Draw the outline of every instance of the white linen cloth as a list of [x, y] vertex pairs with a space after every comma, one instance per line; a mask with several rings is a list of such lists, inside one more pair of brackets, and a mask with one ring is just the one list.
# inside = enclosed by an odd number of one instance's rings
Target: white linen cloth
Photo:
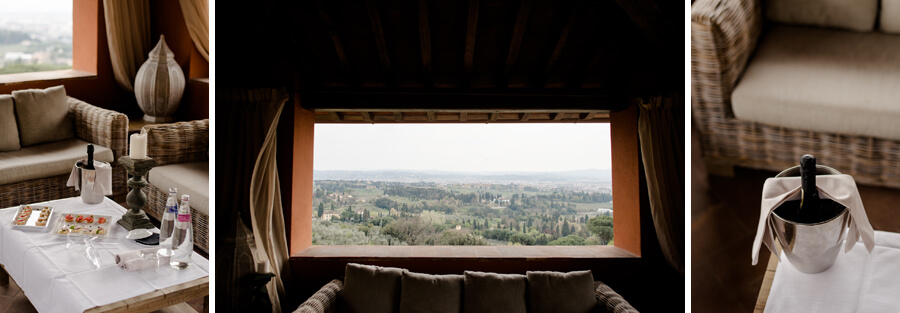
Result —
[[[0, 262], [9, 274], [19, 285], [36, 309], [41, 312], [80, 312], [93, 307], [112, 303], [174, 285], [209, 276], [209, 261], [196, 253], [192, 254], [193, 266], [181, 271], [172, 270], [165, 275], [143, 275], [139, 272], [127, 272], [116, 266], [115, 255], [121, 253], [147, 247], [125, 238], [127, 231], [115, 223], [126, 210], [107, 197], [100, 204], [85, 204], [79, 197], [75, 197], [36, 204], [53, 206], [58, 213], [92, 214], [112, 216], [109, 237], [96, 239], [93, 244], [97, 248], [102, 264], [100, 269], [94, 271], [83, 250], [66, 249], [66, 237], [57, 235], [52, 231], [28, 231], [12, 228], [10, 223], [16, 212], [17, 207], [0, 209]], [[50, 225], [56, 223], [55, 219], [66, 214], [56, 214]]]
[[[840, 175], [817, 175], [816, 180], [816, 186], [821, 198], [834, 200], [847, 208], [850, 214], [850, 225], [845, 244], [845, 253], [849, 252], [861, 237], [867, 250], [871, 252], [874, 247], [873, 229], [868, 220], [855, 182], [851, 176], [842, 174]], [[771, 212], [787, 200], [799, 200], [801, 196], [801, 184], [800, 177], [767, 178], [763, 188], [761, 207], [757, 231], [752, 248], [752, 265], [757, 265], [761, 244], [765, 244], [775, 255], [780, 257], [780, 252], [774, 242], [774, 231], [768, 220], [771, 216]]]
[[[111, 165], [108, 163], [94, 160], [94, 164], [96, 175], [94, 186], [94, 192], [104, 195], [112, 195], [112, 190]], [[74, 186], [76, 190], [80, 190], [79, 186], [81, 179], [80, 175], [81, 171], [79, 171], [76, 165], [73, 165], [72, 170], [65, 186]], [[86, 162], [86, 160], [82, 160], [82, 162]]]
[[151, 253], [156, 254], [159, 249], [157, 248], [150, 248], [144, 249], [130, 251], [117, 254], [115, 256], [116, 265], [126, 271], [142, 271], [140, 270], [155, 268], [160, 264], [167, 265], [170, 258], [167, 256], [160, 258], [161, 260], [154, 259], [150, 260], [141, 258], [143, 253]]
[[[798, 271], [789, 264], [789, 259], [783, 257], [778, 265], [764, 312], [865, 312], [869, 313], [888, 312], [892, 313], [900, 312], [900, 251], [900, 234], [880, 231], [874, 231], [874, 249], [869, 253], [862, 249], [853, 249], [848, 253], [839, 255], [832, 267], [825, 271], [815, 274], [806, 274]], [[851, 242], [861, 246], [862, 242]]]

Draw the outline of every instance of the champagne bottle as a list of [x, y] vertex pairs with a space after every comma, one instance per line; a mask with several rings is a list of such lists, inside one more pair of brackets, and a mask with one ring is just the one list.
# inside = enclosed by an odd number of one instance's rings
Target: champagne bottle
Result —
[[193, 250], [193, 245], [191, 219], [191, 210], [189, 204], [189, 195], [182, 195], [182, 202], [180, 207], [179, 207], [172, 235], [172, 246], [173, 254], [170, 259], [170, 266], [178, 270], [186, 269], [192, 265], [191, 257]]
[[800, 168], [801, 166], [801, 184], [802, 194], [801, 203], [798, 209], [798, 217], [801, 210], [807, 209], [806, 215], [814, 214], [822, 208], [818, 190], [816, 186], [816, 161], [815, 157], [809, 154], [806, 154], [801, 157]]
[[83, 168], [89, 170], [94, 170], [95, 168], [93, 162], [93, 160], [94, 148], [92, 144], [87, 145], [87, 154], [88, 158], [87, 159], [87, 163], [83, 165]]

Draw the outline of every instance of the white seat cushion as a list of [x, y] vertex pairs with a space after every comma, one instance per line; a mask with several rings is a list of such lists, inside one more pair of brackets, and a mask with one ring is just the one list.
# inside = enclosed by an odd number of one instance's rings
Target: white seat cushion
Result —
[[[44, 178], [71, 173], [72, 168], [76, 161], [87, 158], [87, 147], [89, 143], [78, 139], [67, 139], [65, 140], [24, 147], [19, 150], [0, 153], [0, 184], [7, 184], [35, 179]], [[100, 161], [113, 162], [113, 153], [109, 148], [101, 146], [95, 144], [94, 159]]]
[[732, 95], [732, 110], [738, 119], [795, 129], [851, 135], [861, 135], [900, 140], [900, 56], [900, 36], [875, 33], [859, 33], [811, 28], [776, 27], [764, 35], [742, 78], [738, 83]]
[[194, 163], [188, 163], [172, 164], [156, 167], [151, 170], [148, 175], [149, 182], [164, 192], [168, 192], [169, 188], [175, 187], [177, 190], [179, 204], [181, 195], [186, 194], [190, 195], [190, 207], [209, 216], [209, 169], [208, 162], [196, 162]]
[[880, 28], [883, 32], [887, 33], [900, 34], [900, 0], [882, 0], [881, 3]]
[[770, 20], [791, 25], [805, 25], [847, 29], [860, 32], [871, 32], [874, 28], [878, 12], [878, 6], [879, 0], [768, 0], [765, 4], [766, 17]]

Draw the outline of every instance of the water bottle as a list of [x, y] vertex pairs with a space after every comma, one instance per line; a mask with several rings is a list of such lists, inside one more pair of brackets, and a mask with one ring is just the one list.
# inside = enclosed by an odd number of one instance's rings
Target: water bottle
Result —
[[191, 219], [191, 210], [189, 204], [189, 195], [182, 195], [181, 201], [181, 205], [178, 210], [171, 239], [172, 243], [171, 247], [174, 252], [170, 259], [170, 266], [178, 270], [187, 269], [192, 264], [191, 257], [193, 250], [192, 230]]
[[177, 188], [169, 188], [169, 194], [161, 221], [160, 232], [160, 252], [162, 255], [171, 257], [172, 251], [172, 243], [171, 239], [178, 210], [178, 207], [176, 198]]

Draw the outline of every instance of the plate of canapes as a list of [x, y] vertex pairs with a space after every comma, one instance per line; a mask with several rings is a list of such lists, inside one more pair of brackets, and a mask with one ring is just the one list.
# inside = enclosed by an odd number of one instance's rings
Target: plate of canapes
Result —
[[94, 235], [100, 237], [107, 237], [112, 227], [111, 216], [101, 215], [100, 215], [66, 213], [59, 218], [59, 222], [55, 228], [55, 233], [62, 236], [66, 236], [70, 233], [76, 233]]
[[53, 207], [47, 206], [21, 205], [12, 222], [12, 227], [23, 229], [38, 229], [42, 230], [47, 229], [50, 220], [54, 213]]

